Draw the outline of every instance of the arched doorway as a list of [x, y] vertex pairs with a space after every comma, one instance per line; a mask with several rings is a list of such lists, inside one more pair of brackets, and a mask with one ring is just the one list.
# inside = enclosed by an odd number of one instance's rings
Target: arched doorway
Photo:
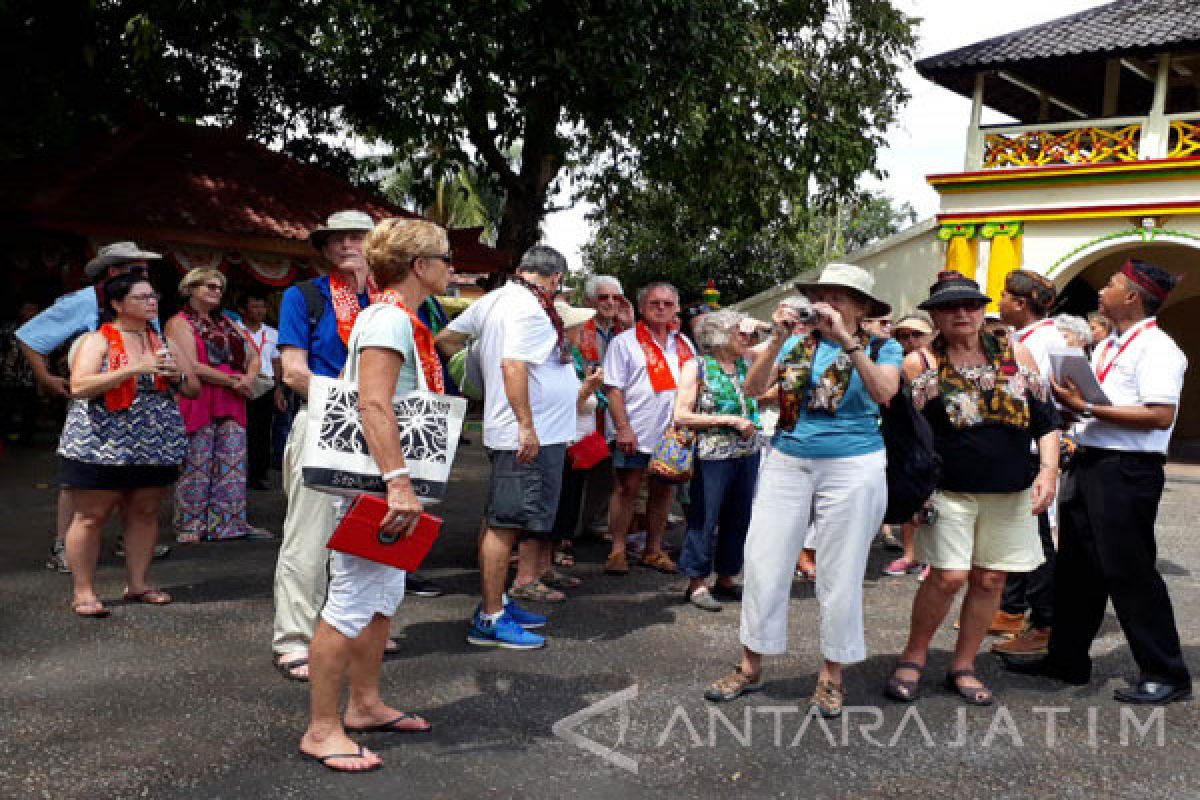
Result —
[[1154, 263], [1173, 273], [1184, 275], [1184, 280], [1173, 292], [1158, 316], [1161, 327], [1172, 336], [1187, 356], [1190, 365], [1183, 389], [1179, 416], [1172, 442], [1172, 452], [1200, 454], [1200, 381], [1191, 378], [1192, 367], [1200, 364], [1200, 238], [1148, 231], [1108, 240], [1094, 247], [1085, 247], [1047, 270], [1065, 300], [1061, 310], [1067, 313], [1082, 314], [1096, 308], [1096, 291], [1105, 284], [1127, 259], [1135, 257]]

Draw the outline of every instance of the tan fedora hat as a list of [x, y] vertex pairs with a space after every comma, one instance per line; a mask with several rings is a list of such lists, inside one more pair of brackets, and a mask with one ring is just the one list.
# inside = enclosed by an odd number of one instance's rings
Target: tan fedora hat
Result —
[[371, 216], [365, 212], [354, 210], [343, 210], [331, 214], [324, 225], [311, 231], [308, 237], [309, 242], [318, 250], [322, 248], [326, 238], [335, 233], [351, 231], [367, 232], [374, 228], [375, 222]]
[[96, 279], [107, 267], [133, 261], [141, 261], [158, 260], [162, 258], [161, 254], [155, 252], [141, 250], [136, 243], [128, 241], [120, 241], [103, 246], [98, 249], [96, 256], [87, 262], [84, 269], [86, 276], [90, 279]]

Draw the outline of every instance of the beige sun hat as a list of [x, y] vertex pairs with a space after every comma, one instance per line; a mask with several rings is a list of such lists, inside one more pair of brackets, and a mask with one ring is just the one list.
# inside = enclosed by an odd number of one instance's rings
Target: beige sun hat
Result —
[[351, 231], [371, 231], [375, 225], [373, 218], [367, 213], [356, 210], [344, 210], [333, 213], [328, 217], [324, 226], [318, 227], [311, 231], [308, 237], [309, 242], [318, 250], [322, 248], [326, 238], [335, 233]]
[[892, 329], [893, 333], [902, 330], [909, 330], [926, 335], [932, 335], [934, 332], [931, 322], [927, 316], [921, 313], [912, 313], [904, 316], [898, 321], [892, 324]]
[[84, 269], [86, 276], [90, 279], [96, 279], [107, 267], [133, 261], [141, 261], [158, 260], [162, 258], [161, 254], [155, 252], [142, 250], [136, 243], [129, 241], [119, 241], [100, 247], [97, 251], [96, 256], [87, 262]]
[[798, 282], [793, 287], [800, 291], [806, 292], [819, 287], [838, 287], [852, 290], [864, 298], [869, 303], [865, 318], [883, 317], [891, 313], [891, 306], [875, 297], [872, 293], [874, 288], [874, 278], [863, 268], [851, 264], [835, 262], [825, 266], [816, 282]]
[[555, 301], [555, 308], [563, 322], [564, 328], [569, 328], [584, 324], [595, 316], [597, 309], [571, 306], [567, 303], [562, 301]]

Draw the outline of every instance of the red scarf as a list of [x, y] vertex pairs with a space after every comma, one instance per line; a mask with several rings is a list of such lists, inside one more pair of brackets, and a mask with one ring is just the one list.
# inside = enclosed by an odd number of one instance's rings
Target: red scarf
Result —
[[388, 289], [371, 295], [372, 303], [387, 303], [400, 309], [407, 314], [411, 322], [417, 352], [420, 362], [420, 366], [430, 390], [439, 394], [446, 394], [442, 367], [435, 348], [433, 334], [414, 312], [407, 308], [398, 292]]
[[[676, 380], [668, 365], [664, 352], [643, 322], [637, 322], [635, 335], [645, 354], [646, 365], [652, 388], [656, 393], [677, 389]], [[694, 358], [694, 353], [684, 337], [677, 336], [677, 356], [679, 366], [682, 370], [683, 365]]]
[[[108, 371], [113, 372], [128, 365], [130, 362], [120, 330], [112, 323], [106, 323], [99, 329], [106, 340], [108, 348], [107, 361]], [[127, 409], [131, 406], [136, 396], [139, 376], [135, 375], [104, 394], [106, 408], [111, 412]], [[153, 352], [157, 352], [162, 346], [161, 340], [151, 326], [147, 324], [147, 330], [149, 346]], [[156, 391], [167, 391], [169, 387], [167, 380], [161, 375], [156, 375], [154, 382]]]
[[[350, 336], [356, 319], [361, 309], [358, 297], [353, 285], [348, 281], [337, 271], [331, 271], [329, 275], [329, 282], [331, 299], [336, 319], [338, 334], [344, 344], [348, 345]], [[367, 288], [369, 294], [373, 293], [378, 290], [372, 277], [368, 275]]]
[[[580, 351], [586, 361], [593, 362], [599, 362], [601, 358], [598, 341], [599, 337], [596, 318], [594, 317], [582, 325]], [[624, 330], [618, 322], [614, 320], [612, 330], [614, 335]]]

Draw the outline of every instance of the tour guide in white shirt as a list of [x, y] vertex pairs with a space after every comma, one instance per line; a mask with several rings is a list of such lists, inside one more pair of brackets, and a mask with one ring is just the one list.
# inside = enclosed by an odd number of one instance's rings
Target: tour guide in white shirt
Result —
[[1141, 674], [1135, 685], [1114, 691], [1117, 701], [1158, 705], [1191, 697], [1191, 679], [1182, 654], [1170, 597], [1156, 566], [1155, 519], [1164, 483], [1165, 454], [1175, 422], [1187, 360], [1171, 338], [1158, 328], [1154, 316], [1178, 280], [1156, 266], [1132, 259], [1099, 292], [1099, 310], [1115, 322], [1116, 333], [1097, 346], [1091, 363], [1111, 405], [1095, 406], [1085, 401], [1074, 384], [1052, 386], [1062, 406], [1088, 420], [1079, 438], [1081, 447], [1068, 472], [1060, 495], [1060, 544], [1056, 568], [1055, 621], [1046, 657], [1032, 662], [1008, 662], [1009, 669], [1081, 685], [1091, 678], [1089, 648], [1101, 625], [1110, 598]]
[[566, 259], [552, 247], [533, 246], [523, 256], [511, 281], [473, 304], [438, 336], [438, 346], [447, 358], [462, 349], [468, 335], [477, 337], [484, 382], [484, 443], [492, 468], [484, 529], [479, 546], [482, 600], [467, 637], [471, 644], [527, 650], [544, 646], [544, 638], [526, 629], [543, 625], [546, 618], [523, 610], [504, 595], [510, 553], [519, 534], [549, 541], [557, 509], [566, 447], [575, 435], [575, 407], [579, 384], [562, 324], [552, 301], [566, 267]]
[[[604, 363], [605, 389], [609, 407], [608, 429], [615, 438], [613, 461], [616, 472], [613, 494], [610, 501], [610, 526], [613, 547], [604, 568], [607, 574], [622, 575], [629, 573], [625, 538], [634, 514], [634, 506], [651, 456], [671, 421], [680, 371], [693, 361], [695, 351], [686, 338], [671, 329], [680, 304], [677, 290], [668, 283], [651, 283], [638, 292], [638, 303], [641, 319], [635, 327], [616, 336], [607, 350]], [[641, 563], [665, 573], [676, 573], [676, 566], [663, 550], [662, 544], [668, 510], [674, 494], [674, 485], [657, 480], [649, 480], [646, 510], [647, 541]]]

